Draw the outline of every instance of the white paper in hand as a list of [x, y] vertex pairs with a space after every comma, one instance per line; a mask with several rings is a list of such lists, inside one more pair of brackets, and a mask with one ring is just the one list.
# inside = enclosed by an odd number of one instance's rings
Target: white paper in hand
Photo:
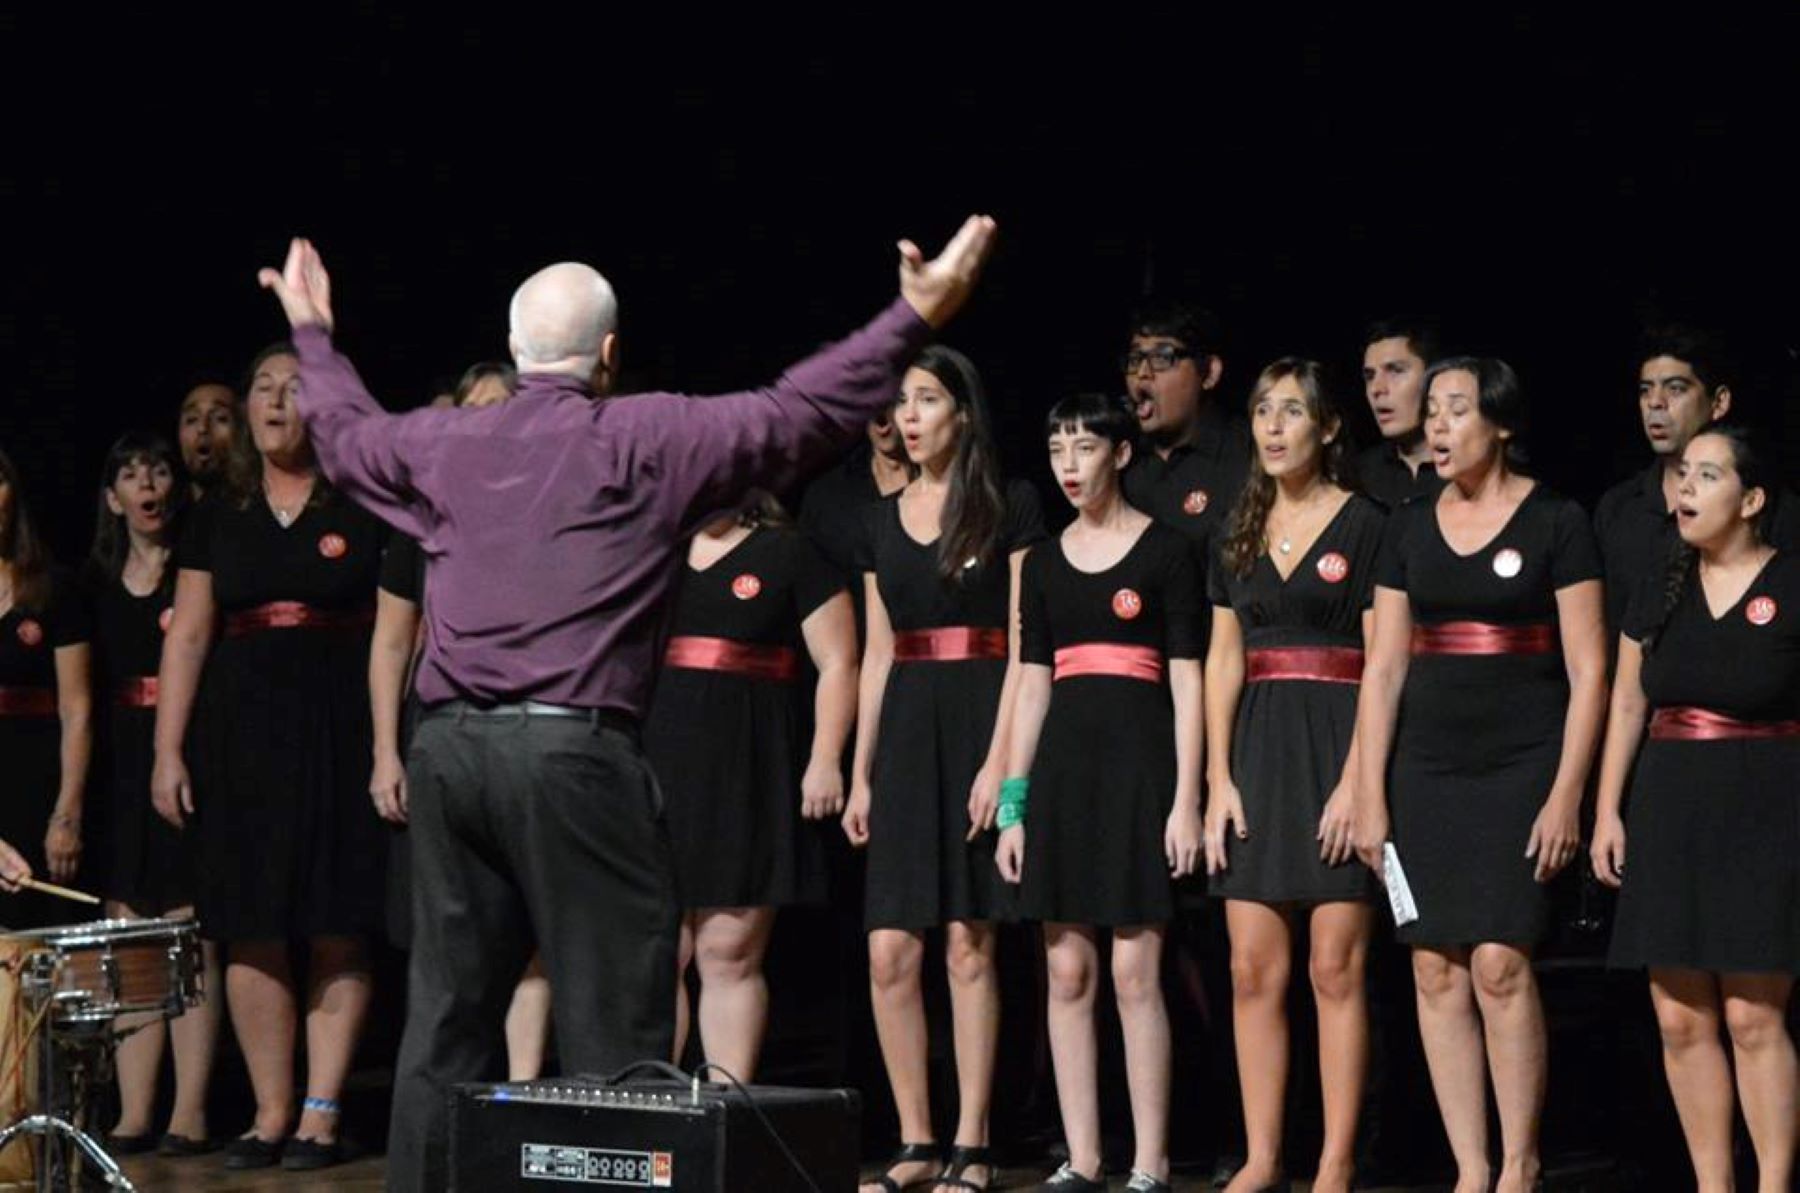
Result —
[[1396, 848], [1390, 840], [1383, 845], [1383, 880], [1396, 926], [1403, 926], [1419, 919], [1419, 914]]

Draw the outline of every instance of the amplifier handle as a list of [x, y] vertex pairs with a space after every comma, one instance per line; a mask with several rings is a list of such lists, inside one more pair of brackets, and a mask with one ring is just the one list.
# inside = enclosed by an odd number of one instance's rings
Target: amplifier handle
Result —
[[668, 1062], [659, 1060], [642, 1060], [628, 1065], [601, 1079], [603, 1085], [612, 1086], [624, 1084], [628, 1077], [644, 1072], [682, 1083], [696, 1082], [697, 1077]]

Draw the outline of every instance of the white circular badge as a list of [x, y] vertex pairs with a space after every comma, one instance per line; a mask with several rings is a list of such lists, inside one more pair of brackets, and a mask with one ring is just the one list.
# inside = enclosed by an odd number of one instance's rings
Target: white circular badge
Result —
[[1492, 566], [1494, 573], [1502, 578], [1509, 579], [1518, 575], [1522, 569], [1523, 563], [1523, 557], [1517, 550], [1510, 548], [1502, 550], [1495, 555]]

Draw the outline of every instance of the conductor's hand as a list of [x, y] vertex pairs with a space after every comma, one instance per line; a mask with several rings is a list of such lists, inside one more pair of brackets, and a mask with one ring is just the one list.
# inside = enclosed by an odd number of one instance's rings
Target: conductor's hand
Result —
[[399, 825], [406, 825], [408, 817], [408, 796], [404, 764], [395, 752], [389, 750], [376, 752], [370, 783], [370, 792], [377, 813], [384, 820]]
[[901, 295], [921, 318], [935, 329], [940, 329], [950, 321], [965, 303], [991, 250], [997, 228], [995, 219], [977, 214], [969, 217], [937, 257], [927, 262], [918, 246], [910, 240], [899, 241]]
[[287, 259], [281, 272], [267, 267], [258, 272], [257, 279], [260, 286], [275, 291], [292, 328], [308, 325], [321, 325], [329, 332], [333, 326], [329, 276], [316, 249], [304, 238], [293, 238], [290, 243]]
[[7, 842], [0, 840], [0, 888], [11, 893], [18, 890], [22, 881], [31, 877], [31, 868], [24, 858]]
[[163, 819], [178, 828], [183, 827], [185, 816], [194, 813], [194, 806], [190, 778], [184, 762], [179, 755], [166, 755], [159, 752], [155, 759], [151, 781], [151, 795], [154, 808]]

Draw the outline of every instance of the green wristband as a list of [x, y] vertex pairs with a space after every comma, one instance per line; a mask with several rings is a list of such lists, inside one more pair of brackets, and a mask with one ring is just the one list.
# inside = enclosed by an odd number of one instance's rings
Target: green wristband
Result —
[[1024, 823], [1028, 798], [1029, 778], [1021, 776], [1003, 780], [1000, 791], [996, 825], [1002, 830]]

